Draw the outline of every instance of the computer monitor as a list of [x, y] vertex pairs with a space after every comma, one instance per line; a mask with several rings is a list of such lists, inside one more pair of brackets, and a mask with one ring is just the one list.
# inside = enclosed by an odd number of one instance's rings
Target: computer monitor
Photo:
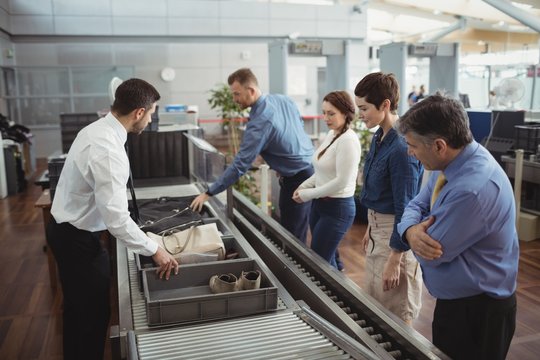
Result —
[[525, 113], [524, 111], [506, 110], [493, 110], [492, 114], [491, 129], [492, 127], [491, 137], [498, 138], [514, 139], [514, 126], [524, 124]]

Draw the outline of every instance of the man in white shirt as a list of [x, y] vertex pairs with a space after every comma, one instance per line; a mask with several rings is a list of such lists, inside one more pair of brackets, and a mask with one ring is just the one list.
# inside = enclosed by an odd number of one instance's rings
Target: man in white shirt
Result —
[[109, 304], [110, 266], [108, 252], [100, 245], [100, 235], [105, 229], [132, 250], [143, 255], [152, 256], [158, 267], [159, 276], [168, 279], [172, 270], [178, 273], [178, 262], [144, 234], [129, 215], [126, 187], [129, 176], [129, 162], [124, 146], [129, 132], [141, 133], [150, 122], [160, 96], [156, 89], [144, 80], [131, 79], [122, 83], [117, 89], [111, 111], [104, 117], [82, 129], [78, 134], [70, 149], [60, 176], [51, 210], [52, 218], [47, 228], [47, 241], [55, 256], [58, 266], [64, 296], [63, 343], [64, 359], [102, 359], [110, 314]]

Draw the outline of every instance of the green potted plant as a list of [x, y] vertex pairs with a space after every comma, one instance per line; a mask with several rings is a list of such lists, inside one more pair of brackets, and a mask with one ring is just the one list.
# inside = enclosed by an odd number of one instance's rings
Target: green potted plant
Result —
[[367, 222], [367, 216], [365, 207], [362, 206], [359, 201], [359, 196], [361, 192], [362, 188], [363, 172], [365, 160], [366, 156], [369, 152], [373, 134], [357, 116], [355, 120], [352, 124], [352, 128], [357, 134], [359, 138], [361, 146], [362, 153], [361, 160], [359, 167], [359, 172], [357, 184], [355, 193], [356, 213], [356, 219], [362, 222]]

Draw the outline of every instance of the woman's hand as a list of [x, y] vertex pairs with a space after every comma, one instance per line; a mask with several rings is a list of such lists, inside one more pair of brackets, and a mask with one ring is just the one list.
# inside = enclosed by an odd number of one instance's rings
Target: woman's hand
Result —
[[366, 229], [365, 233], [361, 241], [361, 248], [360, 246], [361, 253], [365, 255], [367, 253], [367, 249], [369, 242], [369, 238], [370, 226], [368, 225]]
[[396, 251], [392, 249], [390, 255], [385, 264], [383, 272], [382, 281], [383, 290], [386, 291], [399, 287], [400, 273], [400, 264], [402, 253]]
[[296, 189], [293, 194], [292, 199], [296, 202], [300, 204], [302, 204], [304, 201], [300, 198], [299, 189]]

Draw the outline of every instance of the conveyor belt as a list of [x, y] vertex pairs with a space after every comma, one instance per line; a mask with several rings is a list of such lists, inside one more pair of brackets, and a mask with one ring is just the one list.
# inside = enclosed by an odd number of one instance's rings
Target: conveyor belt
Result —
[[346, 333], [356, 338], [383, 359], [446, 359], [447, 357], [424, 338], [387, 311], [369, 296], [311, 251], [300, 244], [274, 220], [265, 214], [239, 193], [234, 192], [235, 224], [279, 280], [296, 300], [303, 300], [315, 311]]
[[354, 340], [325, 322], [308, 310], [288, 310], [285, 304], [279, 298], [278, 311], [265, 315], [218, 321], [197, 325], [174, 327], [169, 326], [157, 327], [148, 327], [145, 299], [139, 287], [139, 276], [133, 252], [126, 249], [130, 296], [133, 331], [129, 332], [132, 338], [128, 343], [128, 359], [150, 360], [155, 359], [163, 360], [170, 359], [298, 359], [363, 359], [374, 360], [375, 356], [367, 349], [358, 344], [354, 344]]
[[[220, 358], [250, 359], [267, 357], [272, 359], [287, 358], [317, 359], [318, 354], [325, 359], [333, 358], [378, 359], [447, 359], [444, 355], [424, 338], [412, 330], [375, 302], [342, 274], [334, 270], [324, 261], [300, 244], [276, 222], [236, 192], [235, 199], [234, 223], [224, 217], [222, 212], [216, 213], [242, 244], [250, 257], [261, 259], [266, 270], [279, 284], [278, 289], [284, 300], [279, 302], [280, 311], [238, 319], [230, 319], [194, 325], [181, 324], [148, 327], [146, 315], [146, 306], [139, 284], [139, 276], [133, 254], [122, 247], [117, 252], [119, 300], [119, 325], [111, 329], [113, 348], [120, 358], [133, 353], [134, 359], [200, 358]], [[217, 331], [218, 335], [204, 337], [201, 332]], [[265, 325], [250, 327], [260, 321]], [[282, 326], [273, 327], [274, 321]], [[272, 350], [266, 354], [265, 346]], [[192, 331], [200, 335], [194, 337]], [[242, 346], [237, 345], [242, 338]], [[295, 330], [289, 331], [289, 325]], [[304, 300], [308, 307], [302, 305]]]
[[146, 305], [143, 293], [139, 290], [139, 281], [136, 263], [134, 259], [134, 253], [128, 250], [128, 263], [129, 279], [131, 298], [131, 306], [133, 321], [133, 330], [141, 330], [148, 329], [148, 325], [146, 313]]
[[222, 360], [231, 359], [289, 359], [293, 358], [308, 359], [352, 359], [350, 356], [291, 312], [279, 312], [269, 315], [209, 323], [201, 325], [178, 328], [156, 333], [145, 333], [137, 336], [140, 360], [146, 360], [187, 359], [191, 360], [204, 359], [218, 359]]

